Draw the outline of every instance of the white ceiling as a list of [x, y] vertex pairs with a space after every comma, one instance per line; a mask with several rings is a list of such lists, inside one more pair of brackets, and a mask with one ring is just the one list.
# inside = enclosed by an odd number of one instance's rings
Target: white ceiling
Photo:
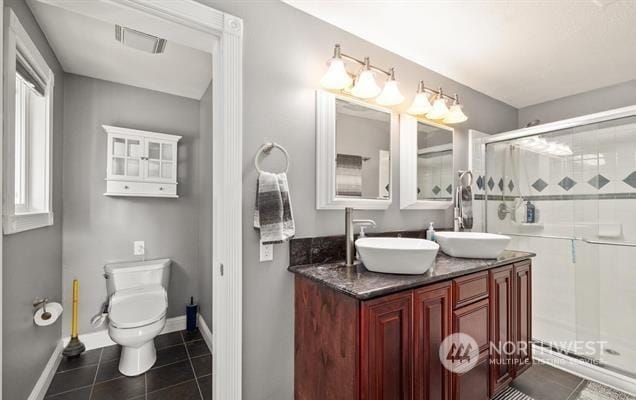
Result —
[[127, 47], [115, 40], [115, 30], [114, 23], [96, 19], [35, 0], [27, 0], [31, 9], [65, 72], [77, 74], [190, 98], [199, 100], [209, 85], [212, 77], [212, 54], [168, 40], [163, 54], [152, 54]]
[[[383, 1], [354, 1], [282, 0], [293, 6], [441, 74], [518, 108], [631, 80], [636, 78], [636, 0], [544, 0], [520, 1], [480, 0], [387, 2]], [[332, 49], [325, 49], [325, 54], [329, 54]]]

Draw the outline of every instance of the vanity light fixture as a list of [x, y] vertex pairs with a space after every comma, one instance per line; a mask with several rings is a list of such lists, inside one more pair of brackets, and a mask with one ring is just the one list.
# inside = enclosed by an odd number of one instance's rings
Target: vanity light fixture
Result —
[[359, 98], [366, 99], [372, 98], [377, 96], [381, 93], [381, 88], [377, 84], [374, 76], [370, 66], [370, 62], [368, 56], [364, 60], [364, 64], [360, 72], [355, 81], [355, 83], [351, 92], [352, 95]]
[[[340, 44], [334, 45], [334, 56], [329, 62], [329, 67], [327, 71], [320, 81], [322, 87], [329, 90], [341, 90], [356, 97], [364, 99], [369, 99], [376, 98], [376, 102], [381, 105], [388, 106], [392, 106], [397, 105], [403, 102], [404, 98], [399, 90], [398, 83], [395, 78], [394, 69], [385, 70], [371, 64], [370, 59], [366, 57], [362, 60], [350, 56], [341, 52]], [[361, 66], [360, 70], [353, 81], [351, 75], [346, 71], [345, 60], [353, 62]], [[384, 74], [388, 78], [383, 89], [378, 85], [375, 78], [375, 73]]]
[[443, 120], [443, 122], [449, 124], [460, 123], [465, 121], [469, 118], [463, 113], [462, 108], [463, 107], [460, 103], [458, 94], [455, 94], [454, 99], [447, 116]]
[[381, 105], [388, 106], [392, 106], [400, 104], [404, 101], [404, 97], [399, 90], [398, 83], [395, 79], [394, 72], [394, 68], [390, 68], [390, 75], [386, 82], [381, 94], [376, 98], [376, 103]]
[[347, 73], [344, 62], [341, 56], [340, 46], [335, 44], [333, 58], [330, 59], [328, 63], [329, 67], [327, 71], [320, 82], [321, 86], [330, 90], [342, 90], [350, 86], [353, 82], [351, 76]]
[[[407, 112], [408, 113], [417, 116], [425, 115], [427, 119], [434, 120], [440, 120], [447, 124], [451, 124], [460, 123], [465, 121], [469, 118], [463, 113], [462, 105], [457, 94], [453, 97], [444, 94], [441, 87], [437, 90], [430, 89], [425, 86], [423, 81], [420, 81], [417, 92], [413, 101]], [[449, 110], [446, 100], [452, 100], [453, 102]], [[429, 94], [432, 94], [433, 104], [431, 105]]]
[[446, 99], [441, 87], [440, 87], [436, 95], [432, 108], [430, 112], [426, 114], [426, 118], [433, 120], [440, 120], [445, 118], [449, 113], [448, 107], [446, 103]]
[[407, 112], [413, 115], [424, 115], [428, 113], [432, 108], [423, 80], [419, 82], [419, 83], [417, 92], [413, 101]]

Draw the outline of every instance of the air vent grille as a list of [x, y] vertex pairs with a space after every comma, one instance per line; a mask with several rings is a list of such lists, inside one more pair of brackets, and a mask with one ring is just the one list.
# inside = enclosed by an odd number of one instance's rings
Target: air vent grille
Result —
[[126, 27], [115, 25], [115, 39], [127, 47], [153, 54], [160, 54], [164, 52], [167, 41], [165, 39]]

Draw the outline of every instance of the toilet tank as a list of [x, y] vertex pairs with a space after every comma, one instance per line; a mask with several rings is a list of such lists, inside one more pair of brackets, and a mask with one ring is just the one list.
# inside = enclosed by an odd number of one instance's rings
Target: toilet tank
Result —
[[107, 283], [108, 295], [110, 296], [116, 291], [143, 286], [161, 284], [167, 291], [169, 282], [171, 259], [164, 259], [130, 262], [125, 262], [106, 264], [104, 268]]

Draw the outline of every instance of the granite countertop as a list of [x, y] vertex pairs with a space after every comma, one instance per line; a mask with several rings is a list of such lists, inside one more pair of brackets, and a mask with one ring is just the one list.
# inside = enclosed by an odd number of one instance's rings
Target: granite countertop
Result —
[[350, 267], [345, 267], [342, 262], [334, 263], [321, 263], [289, 266], [288, 270], [294, 273], [313, 280], [348, 295], [361, 300], [366, 300], [452, 278], [535, 257], [534, 253], [506, 250], [496, 259], [470, 259], [450, 257], [440, 251], [437, 256], [435, 264], [427, 273], [418, 275], [406, 275], [377, 273], [369, 271], [361, 264]]

